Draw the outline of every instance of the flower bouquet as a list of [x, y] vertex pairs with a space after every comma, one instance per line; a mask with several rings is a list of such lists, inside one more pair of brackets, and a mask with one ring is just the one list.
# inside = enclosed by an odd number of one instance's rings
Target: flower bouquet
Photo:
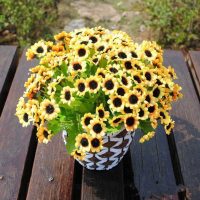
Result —
[[170, 65], [167, 69], [163, 64], [163, 50], [154, 42], [144, 41], [140, 44], [134, 43], [130, 37], [124, 32], [115, 30], [110, 31], [101, 27], [85, 28], [68, 33], [62, 32], [54, 36], [55, 41], [40, 41], [36, 43], [28, 49], [26, 55], [28, 60], [35, 58], [39, 59], [39, 64], [30, 69], [31, 74], [24, 86], [26, 89], [23, 96], [19, 100], [16, 111], [16, 114], [22, 126], [27, 126], [32, 122], [37, 128], [37, 137], [39, 142], [48, 143], [52, 137], [63, 130], [63, 136], [67, 151], [70, 154], [84, 166], [90, 169], [102, 170], [110, 169], [118, 164], [127, 151], [132, 140], [136, 129], [141, 129], [142, 133], [139, 143], [147, 141], [155, 135], [155, 130], [159, 123], [163, 125], [168, 135], [174, 127], [174, 123], [169, 114], [172, 102], [180, 98], [183, 95], [180, 93], [181, 87], [172, 80], [177, 78], [174, 70]]

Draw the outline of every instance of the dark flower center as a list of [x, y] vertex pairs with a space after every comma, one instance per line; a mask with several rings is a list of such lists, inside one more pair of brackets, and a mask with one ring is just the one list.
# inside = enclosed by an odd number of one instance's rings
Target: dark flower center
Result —
[[93, 119], [90, 117], [86, 117], [84, 121], [84, 122], [87, 127], [90, 123], [90, 121]]
[[99, 46], [97, 50], [99, 51], [103, 51], [105, 47], [104, 46], [100, 46], [100, 48]]
[[149, 50], [145, 50], [145, 53], [147, 57], [151, 57], [152, 55], [152, 54]]
[[94, 58], [93, 61], [95, 63], [99, 62], [98, 61], [98, 58]]
[[171, 126], [171, 123], [169, 123], [166, 127], [167, 130], [169, 130]]
[[104, 116], [104, 112], [101, 108], [99, 111], [98, 109], [98, 114], [100, 118], [103, 118]]
[[145, 99], [146, 101], [150, 103], [151, 99], [149, 95], [147, 95]]
[[116, 107], [120, 107], [122, 104], [122, 100], [120, 98], [116, 97], [113, 101], [114, 106]]
[[131, 55], [133, 58], [138, 58], [137, 54], [133, 51], [132, 50]]
[[149, 82], [151, 79], [151, 74], [148, 72], [146, 72], [145, 75], [146, 78]]
[[126, 120], [126, 124], [129, 126], [133, 126], [135, 122], [135, 121], [134, 117], [128, 117]]
[[78, 63], [77, 63], [73, 65], [74, 70], [81, 70], [82, 68], [82, 66]]
[[153, 94], [153, 96], [157, 98], [158, 96], [159, 98], [160, 92], [159, 88], [155, 88], [157, 89], [154, 89]]
[[80, 153], [76, 151], [76, 153], [75, 151], [76, 155], [81, 156], [81, 153]]
[[85, 84], [83, 83], [79, 83], [78, 85], [78, 89], [81, 93], [82, 92], [85, 90]]
[[65, 98], [67, 101], [71, 99], [71, 95], [70, 91], [66, 91], [65, 94]]
[[161, 111], [160, 114], [160, 115], [164, 120], [166, 118], [164, 113]]
[[162, 82], [158, 79], [157, 78], [156, 82], [158, 85], [162, 85]]
[[91, 80], [89, 83], [89, 85], [90, 89], [94, 90], [98, 87], [98, 83], [94, 80]]
[[101, 72], [100, 72], [97, 74], [103, 77], [101, 78], [105, 78], [105, 74], [104, 74]]
[[117, 119], [113, 120], [113, 123], [117, 123], [121, 121], [121, 118], [115, 118]]
[[91, 145], [95, 148], [99, 147], [100, 146], [100, 142], [99, 139], [95, 138], [91, 141]]
[[83, 147], [87, 147], [89, 144], [88, 139], [86, 138], [82, 138], [80, 142]]
[[134, 111], [132, 109], [128, 107], [124, 107], [124, 112], [127, 113], [132, 113]]
[[79, 44], [82, 44], [87, 45], [88, 43], [88, 41], [83, 41]]
[[115, 56], [112, 56], [111, 59], [114, 60], [118, 57]]
[[36, 51], [38, 53], [43, 53], [44, 51], [43, 47], [38, 47]]
[[118, 88], [117, 90], [117, 94], [121, 96], [124, 96], [125, 94], [125, 90], [122, 88]]
[[98, 123], [93, 126], [93, 131], [98, 134], [99, 133], [102, 131], [102, 127], [101, 124]]
[[96, 43], [97, 42], [97, 38], [93, 36], [92, 35], [89, 39], [93, 42], [91, 43]]
[[46, 111], [48, 114], [52, 114], [54, 111], [55, 110], [53, 105], [49, 104], [50, 105], [46, 106]]
[[27, 122], [28, 122], [28, 114], [26, 113], [24, 113], [23, 118], [24, 121]]
[[81, 57], [85, 56], [86, 52], [87, 51], [83, 48], [80, 48], [78, 51], [78, 55]]
[[118, 72], [118, 70], [116, 68], [112, 67], [108, 70], [110, 70], [110, 72], [114, 73], [114, 74]]
[[132, 94], [131, 96], [130, 94], [129, 101], [131, 104], [136, 104], [138, 101], [138, 97], [136, 95]]
[[140, 108], [139, 115], [139, 117], [143, 117], [144, 115], [144, 110]]
[[141, 67], [138, 65], [136, 64], [134, 65], [136, 69], [141, 70]]
[[120, 52], [119, 51], [118, 56], [123, 59], [127, 58], [127, 56], [124, 52]]
[[114, 88], [114, 84], [112, 80], [108, 80], [107, 82], [106, 80], [105, 86], [107, 90], [112, 90]]
[[149, 112], [152, 113], [155, 111], [155, 106], [150, 106], [148, 109]]
[[141, 80], [139, 76], [136, 75], [132, 78], [135, 78], [133, 79], [139, 83], [141, 83]]
[[132, 69], [132, 65], [130, 61], [126, 61], [125, 64], [125, 68], [128, 70]]
[[128, 85], [128, 82], [126, 78], [124, 77], [122, 77], [122, 82], [124, 85]]
[[44, 137], [47, 139], [49, 134], [45, 129], [43, 132]]

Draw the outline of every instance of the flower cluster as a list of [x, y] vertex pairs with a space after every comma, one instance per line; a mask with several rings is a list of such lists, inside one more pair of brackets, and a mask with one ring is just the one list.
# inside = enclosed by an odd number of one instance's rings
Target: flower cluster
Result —
[[78, 29], [70, 33], [62, 32], [54, 36], [55, 42], [42, 40], [36, 43], [26, 53], [28, 61], [34, 58], [39, 58], [39, 64], [30, 69], [31, 74], [24, 86], [26, 89], [17, 106], [16, 113], [22, 126], [27, 126], [32, 122], [37, 128], [37, 135], [39, 142], [48, 143], [55, 134], [62, 130], [67, 130], [68, 134], [67, 145], [67, 151], [76, 158], [83, 159], [87, 152], [99, 152], [103, 147], [103, 138], [105, 134], [109, 134], [120, 130], [124, 127], [128, 131], [133, 131], [139, 128], [144, 131], [140, 139], [141, 143], [150, 139], [155, 135], [155, 130], [159, 123], [163, 124], [168, 135], [174, 127], [174, 123], [169, 114], [172, 102], [180, 98], [183, 95], [180, 93], [181, 87], [172, 80], [177, 78], [174, 70], [170, 65], [167, 69], [163, 64], [163, 50], [154, 42], [144, 41], [140, 44], [134, 43], [130, 37], [124, 32], [115, 30], [110, 31], [101, 27]]

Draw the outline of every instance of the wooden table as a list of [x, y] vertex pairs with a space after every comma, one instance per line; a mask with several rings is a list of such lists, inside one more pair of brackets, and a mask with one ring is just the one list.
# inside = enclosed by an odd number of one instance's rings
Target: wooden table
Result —
[[[166, 65], [172, 65], [175, 69], [179, 78], [177, 82], [183, 87], [184, 98], [175, 104], [172, 114], [173, 118], [176, 122], [174, 131], [174, 135], [167, 136], [161, 126], [158, 130], [159, 134], [152, 140], [142, 145], [135, 141], [132, 144], [129, 152], [120, 164], [112, 170], [103, 172], [91, 171], [84, 169], [70, 157], [66, 153], [64, 145], [60, 135], [57, 135], [49, 145], [38, 144], [36, 140], [35, 131], [34, 127], [22, 128], [17, 119], [14, 115], [18, 99], [22, 94], [24, 89], [23, 85], [27, 78], [28, 69], [35, 65], [37, 61], [27, 62], [24, 53], [19, 59], [19, 54], [16, 46], [0, 46], [0, 112], [1, 116], [0, 125], [0, 200], [64, 200], [75, 199], [89, 200], [106, 199], [110, 200], [153, 199], [187, 199], [200, 200], [200, 106], [199, 101], [200, 89], [200, 52], [190, 51], [185, 60], [183, 54], [179, 51], [166, 50], [164, 54], [164, 60]], [[138, 140], [138, 134], [136, 133], [135, 139]]]

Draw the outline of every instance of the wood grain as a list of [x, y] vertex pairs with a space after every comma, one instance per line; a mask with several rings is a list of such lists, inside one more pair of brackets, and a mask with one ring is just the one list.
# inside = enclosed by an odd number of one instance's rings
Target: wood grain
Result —
[[28, 79], [27, 75], [29, 66], [33, 66], [34, 62], [27, 62], [24, 53], [21, 59], [9, 92], [2, 114], [0, 124], [0, 176], [2, 177], [0, 181], [0, 198], [3, 200], [13, 200], [18, 199], [19, 192], [24, 168], [29, 145], [32, 132], [32, 127], [24, 128], [20, 125], [16, 116], [14, 116], [16, 108], [16, 105], [20, 96], [23, 94], [24, 88], [24, 82]]
[[164, 197], [174, 195], [172, 196], [177, 196], [177, 188], [170, 156], [167, 139], [163, 128], [160, 125], [157, 130], [156, 135], [153, 139], [143, 144], [138, 143], [140, 137], [142, 136], [141, 132], [138, 130], [135, 135], [134, 139], [134, 143], [132, 143], [130, 150], [133, 170], [134, 178], [134, 183], [137, 190], [141, 199], [148, 199], [154, 196]]
[[81, 196], [81, 200], [123, 200], [124, 198], [124, 194], [123, 173], [123, 166], [121, 162], [118, 166], [110, 170], [106, 171], [95, 171], [91, 170], [83, 169], [82, 190]]
[[14, 75], [17, 64], [16, 65], [17, 57], [17, 47], [15, 46], [4, 46], [0, 45], [0, 84], [0, 103], [1, 101], [0, 108], [0, 114], [1, 114], [4, 104], [5, 101]]
[[51, 142], [46, 145], [44, 144], [38, 144], [35, 157], [31, 178], [28, 191], [27, 200], [70, 200], [72, 197], [73, 184], [74, 166], [74, 160], [72, 157], [68, 156], [65, 147], [64, 143], [60, 134], [53, 138]]
[[175, 140], [183, 178], [187, 191], [187, 196], [194, 200], [198, 200], [200, 195], [200, 172], [199, 168], [200, 164], [200, 106], [197, 94], [195, 91], [194, 86], [191, 79], [190, 74], [183, 57], [182, 53], [177, 51], [165, 51], [165, 65], [172, 65], [175, 69], [176, 73], [179, 78], [177, 81], [182, 87], [183, 99], [174, 104], [172, 113], [172, 117], [176, 122], [174, 133]]
[[196, 91], [198, 92], [199, 100], [200, 98], [200, 51], [189, 51], [188, 58], [188, 63], [190, 71], [192, 75], [192, 78], [194, 82], [196, 87]]

